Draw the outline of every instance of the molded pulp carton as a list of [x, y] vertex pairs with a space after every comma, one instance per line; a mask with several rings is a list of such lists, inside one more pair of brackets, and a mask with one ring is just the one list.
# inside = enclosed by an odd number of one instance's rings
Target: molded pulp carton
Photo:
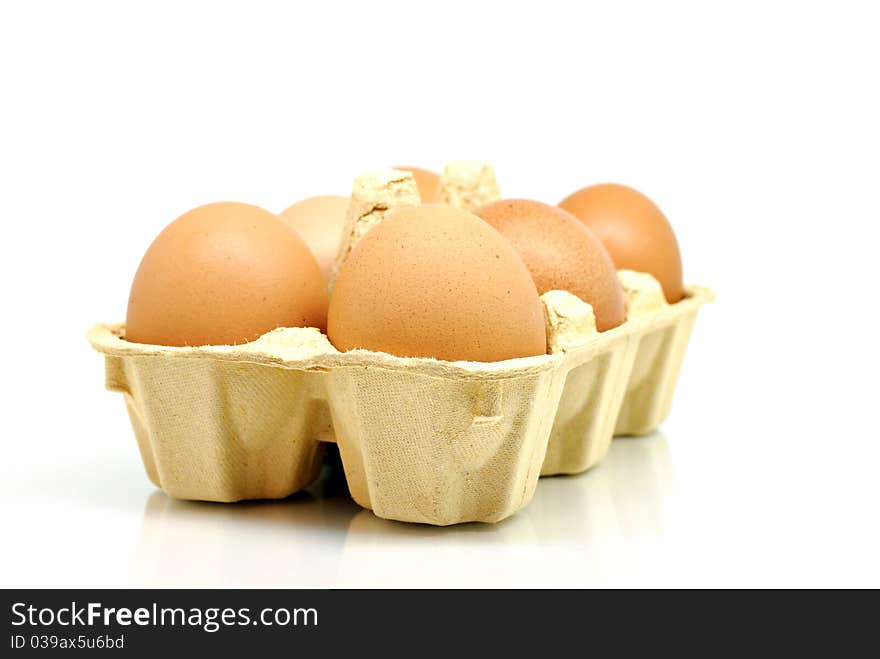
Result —
[[[684, 300], [668, 306], [656, 281], [647, 274], [620, 271], [629, 314], [625, 324], [598, 334], [590, 305], [563, 290], [543, 294], [549, 354], [491, 363], [447, 362], [423, 358], [405, 358], [362, 350], [341, 353], [315, 328], [279, 328], [250, 343], [233, 346], [165, 347], [126, 342], [122, 325], [96, 325], [87, 333], [91, 345], [105, 356], [107, 389], [122, 392], [149, 479], [173, 498], [218, 501], [285, 497], [309, 485], [317, 477], [325, 442], [337, 442], [353, 500], [383, 518], [440, 525], [472, 521], [495, 522], [510, 516], [529, 502], [541, 475], [580, 473], [603, 459], [615, 434], [640, 434], [653, 430], [668, 413], [676, 379], [698, 308], [713, 298], [709, 290], [692, 286]], [[411, 176], [389, 171], [357, 181], [340, 254], [348, 254], [361, 217], [375, 223], [393, 205], [419, 203]], [[381, 195], [382, 181], [394, 181], [394, 199]], [[466, 166], [467, 176], [487, 178], [484, 169]]]

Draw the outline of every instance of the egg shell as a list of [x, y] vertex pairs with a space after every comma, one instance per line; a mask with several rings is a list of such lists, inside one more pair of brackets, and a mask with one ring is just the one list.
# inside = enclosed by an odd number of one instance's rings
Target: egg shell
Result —
[[308, 198], [294, 204], [278, 215], [289, 227], [293, 228], [306, 243], [315, 257], [325, 278], [329, 280], [341, 239], [349, 203], [349, 197], [329, 195]]
[[222, 202], [201, 206], [181, 216], [162, 231], [146, 252], [134, 278], [128, 305], [126, 339], [133, 342], [170, 346], [227, 345], [248, 342], [277, 327], [325, 327], [328, 300], [325, 281], [314, 257], [303, 240], [276, 216], [265, 209], [243, 203]]
[[422, 203], [433, 203], [437, 201], [438, 189], [440, 178], [439, 174], [432, 171], [417, 167], [406, 166], [393, 168], [397, 170], [410, 172], [413, 176], [415, 180]]
[[540, 295], [552, 290], [563, 290], [572, 293], [593, 307], [598, 330], [603, 331], [619, 326], [626, 318], [623, 294], [613, 261], [599, 239], [576, 218], [562, 209], [539, 202], [525, 199], [510, 199], [493, 202], [476, 209], [474, 213], [490, 224], [506, 238], [518, 253], [530, 271]]
[[401, 206], [417, 206], [421, 203], [415, 179], [412, 173], [408, 171], [391, 169], [366, 172], [356, 178], [353, 185], [339, 249], [335, 258], [329, 286], [332, 290], [340, 268], [356, 244], [369, 230], [382, 221], [389, 209]]
[[683, 299], [684, 291], [680, 249], [671, 225], [663, 213], [647, 196], [628, 186], [610, 183], [586, 187], [574, 193], [562, 201], [559, 206], [577, 217], [598, 236], [608, 250], [617, 268], [649, 273], [659, 281], [669, 304]]
[[328, 335], [335, 348], [345, 351], [360, 348], [405, 357], [430, 357], [449, 361], [464, 360], [488, 362], [544, 354], [547, 346], [542, 307], [534, 282], [519, 256], [498, 232], [468, 211], [442, 206], [395, 207], [360, 240], [341, 267], [331, 298], [328, 319]]

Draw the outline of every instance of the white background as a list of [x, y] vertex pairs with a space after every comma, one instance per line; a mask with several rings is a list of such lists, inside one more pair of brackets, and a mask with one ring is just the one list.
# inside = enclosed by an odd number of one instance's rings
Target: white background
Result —
[[[10, 2], [0, 8], [0, 221], [2, 225], [2, 418], [0, 584], [8, 586], [234, 585], [564, 586], [605, 585], [746, 586], [880, 586], [877, 261], [880, 214], [880, 24], [869, 3], [639, 4], [604, 2], [589, 8], [545, 0], [538, 3], [224, 3]], [[711, 285], [720, 297], [698, 319], [670, 418], [652, 438], [617, 441], [606, 463], [581, 477], [544, 479], [531, 506], [503, 524], [435, 529], [381, 521], [340, 495], [231, 506], [174, 502], [155, 490], [144, 474], [120, 396], [103, 391], [103, 363], [83, 339], [92, 322], [123, 320], [130, 281], [148, 242], [171, 220], [196, 204], [238, 199], [278, 210], [313, 193], [347, 194], [353, 177], [364, 169], [404, 163], [439, 169], [450, 158], [491, 160], [506, 195], [556, 202], [577, 187], [609, 179], [634, 185], [654, 198], [677, 229], [688, 281]]]

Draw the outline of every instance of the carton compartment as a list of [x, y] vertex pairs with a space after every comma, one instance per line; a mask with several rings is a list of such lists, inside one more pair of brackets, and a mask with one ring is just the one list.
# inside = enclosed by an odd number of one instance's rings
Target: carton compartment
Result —
[[696, 317], [697, 307], [691, 309], [675, 319], [670, 319], [659, 327], [638, 338], [637, 351], [631, 374], [627, 382], [626, 391], [614, 429], [614, 435], [644, 435], [656, 429], [669, 413], [678, 376]]
[[574, 366], [567, 372], [561, 400], [557, 410], [541, 475], [574, 474], [583, 472], [599, 463], [606, 455], [610, 447], [614, 428], [625, 390], [624, 386], [631, 371], [638, 343], [625, 336], [612, 344], [607, 351], [584, 363]]
[[540, 472], [549, 431], [544, 414], [555, 406], [559, 388], [554, 388], [554, 372], [549, 370], [521, 377], [491, 380], [461, 380], [412, 372], [340, 368], [330, 374], [330, 402], [334, 427], [351, 494], [357, 503], [384, 518], [444, 525], [464, 520], [494, 522], [511, 515], [532, 498]]
[[315, 438], [319, 430], [330, 425], [326, 402], [314, 396], [314, 373], [267, 368], [258, 364], [215, 361], [210, 359], [186, 360], [164, 357], [107, 357], [107, 388], [122, 392], [149, 479], [173, 498], [227, 502], [245, 499], [283, 498], [309, 485], [317, 476], [324, 448]]

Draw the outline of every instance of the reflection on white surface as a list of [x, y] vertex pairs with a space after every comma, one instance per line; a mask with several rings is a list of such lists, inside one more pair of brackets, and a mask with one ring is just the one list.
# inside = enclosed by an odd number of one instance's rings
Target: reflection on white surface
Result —
[[147, 500], [135, 552], [132, 577], [135, 582], [147, 585], [211, 585], [234, 584], [309, 586], [323, 586], [332, 575], [343, 544], [348, 521], [361, 509], [349, 499], [341, 473], [325, 469], [319, 482], [307, 490], [281, 501], [249, 502], [230, 504], [181, 501], [172, 499], [160, 491], [153, 492]]
[[662, 433], [647, 437], [617, 439], [602, 465], [581, 476], [542, 478], [532, 502], [515, 516], [496, 525], [468, 524], [442, 528], [385, 521], [349, 500], [339, 468], [325, 468], [320, 480], [307, 491], [282, 501], [233, 504], [217, 504], [174, 501], [157, 490], [147, 500], [133, 561], [132, 580], [143, 585], [276, 585], [330, 587], [335, 586], [562, 585], [572, 579], [600, 582], [610, 565], [620, 560], [628, 541], [650, 541], [663, 535], [666, 499], [675, 486], [668, 445]]

